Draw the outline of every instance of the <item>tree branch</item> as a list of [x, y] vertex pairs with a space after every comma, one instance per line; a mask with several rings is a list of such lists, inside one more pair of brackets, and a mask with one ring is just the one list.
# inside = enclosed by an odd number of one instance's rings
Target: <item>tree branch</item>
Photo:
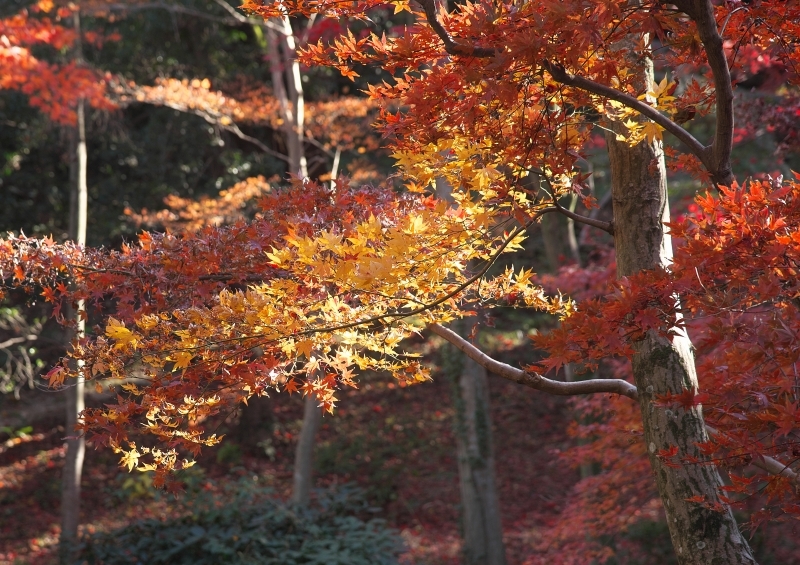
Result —
[[261, 18], [252, 18], [245, 15], [238, 11], [224, 0], [214, 0], [216, 4], [217, 4], [226, 11], [238, 22], [244, 24], [256, 26], [266, 27], [274, 30], [283, 33], [282, 28], [270, 20], [265, 20]]
[[[768, 456], [762, 456], [761, 459], [756, 458], [750, 464], [772, 474], [786, 477], [795, 482], [800, 478], [795, 471], [788, 466], [773, 458]], [[712, 427], [706, 424], [706, 429], [711, 437], [724, 437], [724, 434]]]
[[716, 183], [727, 186], [731, 185], [733, 181], [731, 158], [734, 127], [733, 92], [730, 72], [723, 46], [723, 40], [718, 31], [714, 13], [714, 7], [710, 0], [693, 0], [689, 10], [684, 10], [695, 23], [702, 43], [705, 49], [708, 62], [713, 76], [716, 100], [716, 124], [714, 138], [711, 148], [711, 166], [706, 165]]
[[[187, 105], [165, 100], [148, 100], [146, 97], [140, 100], [133, 96], [131, 100], [127, 100], [123, 98], [114, 101], [120, 105], [134, 102], [166, 107], [185, 113], [192, 114], [201, 117], [209, 123], [217, 127], [233, 134], [239, 138], [256, 146], [263, 152], [284, 161], [289, 162], [289, 157], [269, 147], [258, 139], [242, 132], [238, 125], [232, 121], [230, 117], [225, 115], [219, 115], [196, 108], [192, 108]], [[132, 95], [131, 89], [120, 83], [120, 94], [127, 95]], [[222, 118], [226, 118], [227, 123], [223, 123]]]
[[[490, 372], [519, 384], [551, 394], [565, 396], [604, 393], [618, 394], [635, 400], [639, 399], [636, 387], [626, 381], [618, 379], [594, 379], [583, 381], [564, 382], [548, 379], [536, 373], [530, 373], [494, 359], [483, 352], [455, 332], [438, 324], [430, 324], [429, 329], [453, 345]], [[751, 464], [771, 474], [786, 477], [796, 482], [800, 479], [797, 473], [788, 466], [769, 456], [753, 459]], [[719, 437], [723, 434], [711, 426], [705, 425], [709, 435]]]
[[621, 103], [626, 106], [637, 111], [672, 134], [688, 148], [710, 171], [714, 171], [710, 148], [705, 146], [687, 131], [651, 106], [635, 97], [594, 81], [568, 73], [564, 68], [551, 62], [545, 61], [540, 64], [556, 81]]
[[436, 2], [433, 0], [418, 0], [424, 10], [428, 22], [431, 27], [444, 43], [445, 49], [451, 55], [469, 56], [481, 58], [491, 57], [495, 56], [496, 52], [495, 48], [486, 48], [465, 44], [451, 37], [447, 31], [438, 19], [436, 12]]
[[132, 12], [141, 11], [149, 9], [162, 9], [174, 13], [178, 13], [229, 25], [237, 25], [243, 23], [237, 18], [225, 18], [183, 6], [160, 3], [149, 3], [145, 4], [113, 4], [103, 5], [101, 10], [124, 12]]
[[[550, 74], [555, 81], [619, 102], [653, 121], [675, 136], [711, 171], [715, 171], [711, 157], [711, 149], [705, 146], [687, 131], [654, 108], [632, 96], [588, 79], [571, 74], [560, 65], [547, 61], [541, 61], [540, 66]], [[433, 30], [443, 42], [446, 52], [452, 55], [483, 58], [495, 57], [497, 49], [468, 45], [450, 35], [438, 19], [434, 0], [418, 0], [424, 9], [427, 21]]]
[[30, 341], [36, 340], [39, 336], [35, 334], [30, 334], [28, 335], [14, 338], [10, 338], [3, 342], [0, 342], [0, 349], [6, 349], [11, 346]]
[[638, 396], [636, 387], [626, 381], [619, 379], [592, 379], [584, 381], [564, 382], [548, 379], [537, 373], [527, 372], [492, 358], [481, 351], [467, 340], [451, 330], [438, 324], [432, 324], [428, 326], [432, 332], [449, 342], [487, 370], [497, 375], [522, 385], [551, 394], [565, 396], [601, 393], [618, 394], [636, 400]]
[[545, 209], [545, 212], [549, 212], [556, 211], [569, 218], [577, 222], [592, 226], [602, 230], [613, 236], [614, 232], [613, 223], [599, 220], [595, 218], [583, 216], [575, 213], [568, 209], [561, 206], [557, 199], [553, 197], [554, 204], [554, 208]]

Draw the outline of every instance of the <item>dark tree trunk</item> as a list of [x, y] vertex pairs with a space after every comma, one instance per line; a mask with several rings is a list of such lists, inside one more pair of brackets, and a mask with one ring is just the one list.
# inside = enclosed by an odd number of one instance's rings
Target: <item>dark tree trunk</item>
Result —
[[451, 346], [446, 344], [442, 349], [443, 368], [451, 382], [455, 407], [454, 428], [456, 437], [462, 512], [463, 545], [463, 557], [465, 565], [505, 565], [506, 561], [501, 518], [495, 477], [487, 370]]

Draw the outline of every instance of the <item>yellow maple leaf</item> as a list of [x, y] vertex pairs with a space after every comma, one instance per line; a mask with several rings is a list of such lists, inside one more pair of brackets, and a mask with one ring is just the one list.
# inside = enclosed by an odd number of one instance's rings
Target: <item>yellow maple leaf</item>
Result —
[[141, 455], [134, 446], [130, 451], [122, 451], [123, 455], [120, 461], [120, 465], [128, 467], [130, 473], [136, 466]]
[[144, 330], [148, 330], [152, 329], [158, 325], [159, 321], [159, 317], [155, 315], [145, 315], [136, 321], [136, 325]]
[[314, 345], [313, 341], [309, 340], [302, 340], [304, 341], [297, 342], [295, 346], [296, 351], [300, 354], [302, 354], [309, 358], [311, 357], [311, 353]]
[[657, 124], [653, 122], [647, 122], [643, 128], [643, 133], [650, 144], [656, 139], [661, 140], [662, 138], [662, 134], [661, 132], [663, 128]]
[[407, 1], [397, 1], [399, 2], [395, 2], [394, 13], [395, 14], [399, 13], [403, 11], [408, 11], [409, 13], [413, 13], [409, 4]]
[[115, 348], [122, 348], [130, 344], [131, 346], [135, 348], [138, 341], [136, 334], [135, 334], [125, 327], [123, 323], [110, 316], [105, 332], [105, 334], [109, 337], [117, 341]]
[[192, 360], [193, 356], [191, 353], [184, 351], [179, 351], [175, 356], [175, 363], [173, 367], [173, 372], [178, 370], [187, 368]]

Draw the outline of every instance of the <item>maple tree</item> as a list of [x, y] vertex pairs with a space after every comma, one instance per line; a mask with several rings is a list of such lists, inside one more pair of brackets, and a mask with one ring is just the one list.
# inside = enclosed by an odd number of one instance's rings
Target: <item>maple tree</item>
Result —
[[[414, 25], [395, 37], [345, 35], [307, 47], [303, 62], [332, 65], [353, 78], [356, 65], [380, 64], [394, 80], [369, 87], [371, 97], [385, 104], [380, 119], [410, 191], [402, 196], [386, 189], [358, 190], [339, 180], [328, 188], [306, 180], [264, 198], [261, 214], [251, 223], [206, 228], [183, 236], [143, 234], [138, 244], [116, 253], [18, 237], [2, 241], [2, 270], [16, 285], [39, 285], [58, 316], [64, 300], [116, 301], [116, 312], [94, 339], [77, 342], [71, 355], [85, 361], [87, 379], [123, 375], [132, 362], [144, 366], [149, 385], [128, 385], [115, 406], [85, 411], [82, 427], [97, 444], [112, 446], [129, 469], [155, 470], [158, 483], [192, 462], [182, 457], [220, 439], [204, 430], [203, 421], [232, 403], [274, 389], [313, 395], [324, 409], [334, 410], [337, 387], [353, 385], [355, 369], [388, 370], [403, 382], [426, 381], [428, 372], [400, 345], [403, 338], [429, 328], [497, 375], [552, 394], [614, 393], [640, 401], [644, 444], [656, 477], [680, 563], [754, 563], [729, 509], [737, 495], [764, 488], [784, 515], [796, 514], [793, 491], [797, 408], [794, 398], [796, 315], [795, 264], [797, 182], [753, 181], [736, 186], [731, 165], [734, 96], [730, 69], [740, 63], [725, 41], [761, 50], [794, 69], [800, 12], [794, 3], [715, 4], [709, 1], [466, 4], [449, 13], [427, 0]], [[489, 271], [502, 253], [520, 248], [526, 228], [549, 212], [613, 233], [620, 281], [606, 298], [576, 304], [560, 295], [548, 296], [527, 270]], [[518, 369], [493, 359], [443, 325], [474, 310], [497, 305], [535, 308], [561, 317], [561, 326], [535, 340], [549, 355], [535, 366]], [[560, 196], [575, 193], [592, 205], [575, 162], [594, 127], [609, 130], [614, 202], [614, 223], [579, 215], [559, 205]], [[699, 198], [702, 214], [670, 227], [685, 242], [673, 259], [662, 221], [668, 218], [661, 147], [663, 130], [677, 138], [688, 153], [669, 152], [670, 162], [720, 190], [720, 196]], [[249, 0], [244, 9], [265, 17], [285, 17], [289, 13], [361, 18], [378, 2], [320, 2], [265, 4]], [[613, 355], [632, 358], [635, 385], [620, 378], [559, 382], [543, 375], [568, 363], [594, 364]], [[706, 146], [679, 124], [688, 116], [714, 114], [713, 140]], [[758, 465], [774, 475], [732, 475], [732, 486], [722, 486], [715, 461]], [[679, 85], [667, 77], [653, 82], [651, 57], [666, 69], [692, 68], [693, 74]], [[427, 192], [438, 177], [452, 185], [452, 206]], [[703, 347], [698, 382], [687, 332]], [[69, 374], [65, 363], [48, 374], [53, 385], [62, 384]], [[544, 180], [545, 195], [525, 181], [534, 172]], [[394, 9], [414, 9], [400, 0]]]
[[[81, 98], [94, 107], [109, 109], [114, 106], [105, 97], [105, 83], [102, 76], [94, 71], [72, 61], [61, 65], [55, 65], [34, 56], [31, 49], [38, 46], [48, 46], [57, 51], [71, 46], [76, 39], [75, 31], [61, 24], [61, 20], [71, 15], [73, 11], [66, 7], [56, 10], [52, 1], [44, 0], [13, 16], [0, 20], [0, 75], [0, 90], [18, 90], [28, 95], [30, 104], [44, 112], [55, 122], [65, 124], [75, 123], [77, 119], [76, 111], [77, 100]], [[31, 12], [43, 14], [53, 12], [52, 16], [32, 17]]]

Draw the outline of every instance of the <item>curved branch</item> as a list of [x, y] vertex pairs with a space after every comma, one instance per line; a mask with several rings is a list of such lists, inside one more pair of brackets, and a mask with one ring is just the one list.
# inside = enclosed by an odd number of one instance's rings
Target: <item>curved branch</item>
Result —
[[[541, 61], [540, 66], [550, 74], [554, 80], [565, 85], [577, 88], [621, 103], [645, 116], [671, 133], [689, 149], [703, 164], [712, 173], [717, 170], [712, 159], [711, 148], [705, 146], [687, 131], [654, 108], [632, 96], [600, 83], [569, 73], [560, 65], [547, 61]], [[434, 0], [418, 0], [424, 9], [427, 21], [433, 30], [443, 42], [446, 52], [452, 55], [469, 56], [481, 58], [495, 57], [497, 49], [468, 45], [452, 37], [437, 18]], [[716, 27], [714, 23], [714, 31], [716, 34]], [[715, 152], [717, 146], [715, 141]]]
[[631, 95], [619, 91], [613, 88], [570, 73], [560, 66], [547, 61], [540, 64], [557, 82], [583, 90], [619, 102], [628, 107], [635, 110], [672, 134], [688, 148], [710, 171], [714, 171], [710, 148], [705, 146], [686, 130], [661, 113], [655, 108]]
[[35, 334], [29, 334], [21, 337], [10, 338], [3, 342], [0, 342], [0, 349], [6, 349], [11, 346], [27, 342], [36, 340], [39, 336]]
[[[242, 140], [250, 143], [254, 145], [263, 152], [283, 161], [289, 162], [289, 157], [269, 147], [260, 140], [241, 131], [239, 127], [226, 116], [217, 116], [199, 109], [191, 108], [187, 105], [166, 101], [134, 100], [139, 103], [149, 104], [155, 106], [163, 106], [181, 112], [195, 115], [202, 118], [212, 125], [233, 134]], [[227, 118], [224, 123], [222, 118]]]
[[186, 6], [174, 4], [166, 4], [162, 2], [145, 3], [137, 4], [127, 4], [123, 3], [103, 5], [100, 10], [116, 11], [121, 12], [136, 12], [150, 9], [157, 10], [164, 10], [176, 14], [182, 14], [226, 25], [235, 26], [242, 24], [264, 26], [284, 33], [281, 28], [272, 22], [261, 19], [250, 18], [240, 13], [232, 6], [223, 0], [214, 0], [216, 4], [227, 11], [231, 17], [223, 17], [190, 8]]
[[219, 123], [214, 123], [221, 128], [232, 133], [244, 141], [246, 141], [256, 146], [263, 152], [283, 161], [289, 162], [289, 157], [279, 152], [272, 149], [256, 138], [246, 134], [240, 130], [239, 126], [233, 123], [226, 125]]
[[[477, 363], [493, 373], [521, 385], [555, 395], [567, 396], [602, 393], [618, 394], [635, 400], [639, 399], [636, 387], [626, 381], [618, 379], [594, 379], [583, 381], [564, 382], [548, 379], [536, 373], [527, 372], [497, 360], [487, 355], [458, 334], [438, 324], [430, 324], [429, 329], [456, 347]], [[769, 456], [763, 456], [753, 460], [751, 464], [771, 474], [785, 477], [795, 482], [800, 481], [800, 476], [787, 465]], [[719, 437], [723, 434], [711, 426], [705, 425], [709, 435]]]
[[613, 236], [614, 232], [613, 223], [599, 220], [595, 218], [583, 216], [561, 206], [557, 199], [554, 197], [554, 207], [545, 209], [544, 212], [549, 212], [556, 211], [569, 218], [577, 222], [592, 226], [602, 230]]
[[455, 332], [438, 324], [429, 324], [431, 331], [449, 342], [487, 370], [497, 375], [522, 385], [551, 394], [565, 396], [601, 393], [618, 394], [636, 400], [638, 396], [636, 387], [626, 381], [619, 379], [592, 379], [584, 381], [564, 382], [548, 379], [539, 374], [525, 371], [494, 359], [483, 352]]
[[[797, 473], [788, 466], [773, 458], [768, 456], [762, 456], [761, 459], [754, 459], [751, 464], [771, 474], [786, 477], [795, 482], [800, 478]], [[724, 434], [716, 429], [706, 424], [705, 427], [710, 436], [715, 437], [724, 437]]]
[[445, 49], [451, 55], [469, 56], [481, 58], [491, 57], [495, 56], [496, 52], [495, 48], [487, 48], [464, 44], [453, 38], [447, 31], [438, 19], [436, 12], [436, 4], [435, 0], [418, 0], [424, 10], [428, 22], [431, 27], [444, 43]]

